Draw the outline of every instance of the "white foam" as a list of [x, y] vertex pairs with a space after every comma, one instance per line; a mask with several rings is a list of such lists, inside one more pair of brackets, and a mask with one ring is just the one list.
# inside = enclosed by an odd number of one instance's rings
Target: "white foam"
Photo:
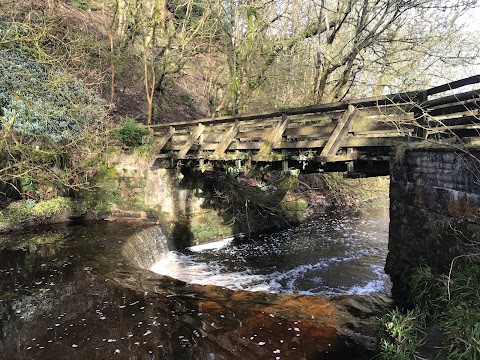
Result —
[[381, 266], [371, 265], [372, 271], [377, 277], [377, 279], [371, 280], [367, 282], [362, 286], [356, 285], [347, 290], [346, 293], [352, 295], [366, 295], [383, 292], [385, 288], [385, 280], [389, 277], [383, 273], [383, 270]]
[[234, 238], [233, 237], [229, 237], [218, 241], [205, 244], [197, 245], [189, 247], [188, 249], [194, 252], [199, 252], [207, 250], [217, 250], [223, 248], [228, 245], [232, 242]]
[[[178, 252], [168, 252], [165, 257], [150, 269], [154, 272], [194, 284], [220, 286], [234, 290], [260, 291], [274, 293], [322, 294], [326, 295], [351, 294], [367, 294], [384, 292], [389, 282], [388, 278], [383, 272], [383, 265], [381, 264], [382, 248], [377, 248], [377, 238], [372, 235], [377, 233], [364, 232], [359, 228], [337, 221], [335, 225], [337, 233], [334, 237], [329, 234], [333, 226], [322, 226], [326, 229], [307, 224], [272, 235], [265, 235], [255, 242], [234, 245], [232, 236], [216, 242], [189, 247], [189, 255]], [[355, 282], [348, 281], [348, 285], [339, 285], [334, 272], [345, 267], [348, 275], [351, 271]], [[262, 256], [273, 260], [262, 263]], [[305, 263], [301, 263], [305, 251], [309, 255], [305, 257]], [[372, 261], [378, 265], [372, 265], [371, 270], [367, 267]], [[357, 267], [360, 273], [358, 277], [354, 272]], [[311, 256], [312, 251], [316, 252], [316, 257]]]

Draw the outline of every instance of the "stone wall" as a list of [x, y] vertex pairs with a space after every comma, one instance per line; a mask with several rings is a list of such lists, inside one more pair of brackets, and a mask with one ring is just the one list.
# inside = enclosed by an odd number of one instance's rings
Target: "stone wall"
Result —
[[473, 151], [468, 154], [450, 149], [411, 149], [391, 163], [390, 204], [390, 227], [389, 250], [386, 267], [386, 271], [391, 277], [394, 284], [393, 295], [398, 296], [405, 292], [406, 288], [405, 280], [408, 276], [410, 270], [422, 264], [428, 265], [437, 273], [446, 272], [455, 256], [478, 251], [480, 240], [480, 161], [480, 151]]
[[118, 154], [110, 158], [110, 165], [116, 168], [117, 198], [110, 219], [144, 219], [148, 218], [158, 220], [166, 234], [178, 248], [211, 241], [242, 233], [259, 231], [276, 225], [280, 226], [300, 221], [308, 205], [303, 199], [299, 199], [288, 193], [289, 189], [296, 183], [296, 175], [282, 174], [276, 186], [257, 186], [256, 180], [239, 176], [232, 178], [226, 174], [218, 172], [203, 173], [189, 166], [185, 166], [179, 171], [175, 169], [167, 169], [158, 161], [153, 163], [145, 157], [125, 154]]

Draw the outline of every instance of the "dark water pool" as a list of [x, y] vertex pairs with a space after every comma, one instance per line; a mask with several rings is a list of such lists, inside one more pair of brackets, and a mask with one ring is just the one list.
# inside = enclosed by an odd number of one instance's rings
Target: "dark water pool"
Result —
[[[313, 294], [322, 294], [389, 292], [382, 269], [386, 251], [386, 209], [374, 211], [346, 217], [337, 213], [280, 233], [232, 243], [220, 249], [196, 249], [172, 255], [183, 259], [168, 262], [178, 272], [170, 274], [188, 280], [194, 282], [224, 285], [237, 290], [231, 290], [224, 287], [188, 283], [139, 268], [124, 255], [126, 243], [143, 230], [142, 226], [110, 223], [61, 226], [2, 237], [0, 247], [0, 359], [276, 359], [367, 359], [371, 354], [353, 340], [357, 334], [362, 337], [362, 319], [352, 320], [348, 317], [351, 307], [364, 300], [355, 297], [328, 299]], [[361, 309], [361, 318], [373, 315]], [[193, 272], [190, 266], [203, 268]], [[215, 275], [224, 280], [215, 283]], [[129, 246], [134, 252], [138, 243]], [[191, 275], [202, 281], [193, 281]], [[243, 290], [267, 290], [260, 292]]]

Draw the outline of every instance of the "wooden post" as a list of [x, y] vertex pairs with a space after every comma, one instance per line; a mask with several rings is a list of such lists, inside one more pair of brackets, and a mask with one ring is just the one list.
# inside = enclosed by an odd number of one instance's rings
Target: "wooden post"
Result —
[[426, 139], [428, 136], [428, 131], [426, 127], [428, 126], [428, 122], [425, 114], [425, 110], [422, 105], [427, 101], [428, 96], [426, 91], [421, 91], [417, 96], [415, 100], [416, 104], [414, 108], [414, 120], [416, 121], [415, 128], [415, 136], [421, 139]]
[[287, 156], [287, 151], [286, 149], [282, 149], [282, 159], [283, 157], [282, 164], [282, 170], [285, 174], [286, 173], [289, 171], [289, 166]]
[[225, 154], [225, 152], [235, 138], [235, 137], [238, 133], [240, 128], [240, 124], [237, 120], [233, 126], [229, 129], [219, 144], [213, 155], [216, 157], [221, 156]]
[[168, 133], [165, 134], [157, 143], [157, 148], [158, 154], [168, 142], [175, 133], [175, 129], [172, 125], [171, 127], [170, 125]]

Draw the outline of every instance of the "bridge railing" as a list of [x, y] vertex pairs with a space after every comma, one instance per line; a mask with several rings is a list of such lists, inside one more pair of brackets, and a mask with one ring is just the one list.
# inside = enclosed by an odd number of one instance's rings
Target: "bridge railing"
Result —
[[431, 99], [429, 98], [461, 87], [480, 83], [480, 76], [475, 76], [421, 91], [407, 92], [383, 96], [346, 100], [333, 103], [286, 109], [263, 113], [220, 117], [153, 125], [159, 157], [182, 159], [231, 160], [250, 158], [255, 161], [273, 161], [288, 160], [328, 162], [355, 160], [363, 150], [375, 154], [388, 152], [390, 148], [406, 140], [421, 139], [433, 136], [440, 138], [460, 134], [478, 136], [480, 99], [480, 89]]

